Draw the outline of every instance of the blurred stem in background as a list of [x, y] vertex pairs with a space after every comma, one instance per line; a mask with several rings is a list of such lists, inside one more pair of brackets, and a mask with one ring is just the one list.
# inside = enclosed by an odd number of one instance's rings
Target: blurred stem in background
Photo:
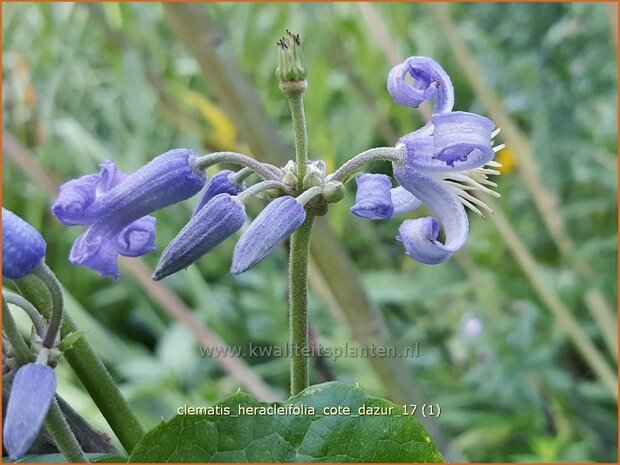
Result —
[[[557, 197], [541, 184], [538, 168], [530, 150], [531, 144], [504, 110], [497, 96], [485, 85], [480, 66], [467, 49], [464, 41], [458, 35], [458, 29], [449, 16], [448, 5], [433, 5], [429, 6], [440, 22], [440, 26], [476, 95], [502, 131], [508, 145], [518, 156], [521, 177], [528, 188], [550, 233], [562, 254], [569, 256], [574, 252], [574, 244], [567, 235], [557, 206]], [[500, 232], [523, 272], [540, 298], [551, 312], [614, 399], [618, 401], [617, 378], [609, 363], [592, 342], [577, 320], [552, 289], [543, 284], [543, 276], [537, 263], [501, 208], [496, 204], [485, 198], [485, 202], [496, 212], [488, 218]], [[584, 298], [603, 335], [611, 354], [617, 359], [617, 336], [613, 328], [617, 328], [617, 321], [610, 306], [597, 288], [586, 291]], [[369, 29], [390, 63], [399, 63], [402, 57], [397, 52], [398, 48], [387, 33], [381, 17], [372, 4], [357, 4]], [[593, 272], [586, 264], [572, 262], [577, 272], [586, 278], [592, 276]]]

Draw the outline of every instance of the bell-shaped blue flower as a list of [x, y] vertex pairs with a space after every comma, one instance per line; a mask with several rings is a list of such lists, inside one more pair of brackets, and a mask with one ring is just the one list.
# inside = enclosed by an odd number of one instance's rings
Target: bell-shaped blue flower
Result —
[[84, 176], [61, 185], [59, 196], [52, 209], [55, 216], [63, 223], [69, 225], [90, 225], [89, 229], [76, 240], [69, 257], [72, 263], [88, 267], [102, 274], [118, 279], [119, 275], [117, 260], [117, 254], [134, 257], [143, 255], [154, 250], [155, 232], [155, 219], [146, 215], [154, 211], [186, 199], [196, 194], [205, 185], [205, 175], [193, 166], [198, 155], [189, 149], [175, 149], [160, 155], [131, 175], [124, 175], [111, 161], [103, 162], [100, 173]]
[[[494, 124], [488, 119], [478, 115], [462, 112], [450, 112], [433, 116], [430, 123], [421, 129], [403, 137], [399, 142], [406, 147], [406, 156], [399, 162], [394, 162], [394, 176], [405, 189], [418, 199], [430, 207], [436, 218], [423, 218], [406, 221], [400, 226], [398, 239], [404, 243], [407, 254], [418, 261], [429, 264], [441, 263], [462, 247], [467, 237], [468, 222], [463, 203], [479, 213], [477, 206], [488, 209], [486, 205], [471, 194], [471, 190], [478, 190], [497, 195], [485, 185], [496, 185], [487, 180], [487, 174], [499, 174], [495, 171], [485, 168], [486, 164], [493, 163], [494, 152], [491, 141]], [[443, 228], [445, 237], [443, 244], [439, 239], [440, 224]]]
[[246, 217], [244, 204], [229, 193], [221, 193], [214, 197], [195, 213], [186, 225], [166, 248], [162, 254], [153, 277], [154, 280], [159, 280], [189, 266], [213, 249], [217, 245], [240, 229], [244, 224]]
[[3, 444], [13, 462], [26, 454], [39, 433], [53, 399], [56, 388], [56, 377], [53, 369], [45, 364], [29, 363], [19, 368], [13, 381], [6, 411], [3, 430]]
[[434, 98], [434, 108], [433, 113], [442, 113], [451, 111], [454, 104], [454, 91], [452, 83], [448, 75], [440, 65], [430, 58], [413, 56], [409, 58], [392, 69], [388, 75], [387, 84], [388, 91], [394, 100], [401, 105], [417, 108], [422, 102]]
[[246, 187], [244, 182], [240, 184], [233, 182], [232, 177], [235, 173], [229, 170], [222, 170], [210, 179], [205, 186], [193, 214], [194, 215], [216, 195], [224, 193], [234, 196], [240, 194]]
[[44, 258], [46, 250], [46, 244], [40, 233], [34, 229], [31, 225], [9, 210], [2, 208], [2, 276], [9, 279], [21, 279], [28, 275], [41, 261]]
[[283, 196], [274, 200], [259, 214], [240, 238], [234, 249], [231, 272], [236, 275], [242, 273], [253, 266], [265, 257], [278, 245], [302, 225], [306, 217], [306, 213], [303, 206], [296, 198], [289, 196]]

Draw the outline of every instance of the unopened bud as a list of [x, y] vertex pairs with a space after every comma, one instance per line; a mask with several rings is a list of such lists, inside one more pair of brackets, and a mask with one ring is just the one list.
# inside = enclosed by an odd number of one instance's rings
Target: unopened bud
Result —
[[322, 195], [326, 202], [330, 203], [334, 203], [338, 202], [344, 198], [345, 194], [345, 188], [342, 182], [336, 181], [330, 181], [324, 185]]

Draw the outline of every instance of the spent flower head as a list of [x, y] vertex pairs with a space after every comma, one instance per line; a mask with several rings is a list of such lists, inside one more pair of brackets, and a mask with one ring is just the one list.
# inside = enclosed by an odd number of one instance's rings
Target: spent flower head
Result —
[[278, 80], [283, 82], [298, 81], [304, 81], [308, 73], [304, 64], [300, 35], [291, 33], [287, 28], [285, 35], [280, 40], [276, 42], [279, 51], [278, 62], [278, 66], [276, 70], [276, 76]]

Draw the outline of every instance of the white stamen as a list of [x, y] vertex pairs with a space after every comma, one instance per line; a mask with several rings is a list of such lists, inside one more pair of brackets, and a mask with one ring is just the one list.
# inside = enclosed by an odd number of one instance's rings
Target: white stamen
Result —
[[484, 214], [476, 207], [472, 204], [466, 200], [460, 197], [459, 198], [460, 202], [467, 207], [476, 213], [483, 218], [485, 218]]
[[498, 135], [500, 133], [501, 129], [502, 128], [496, 128], [491, 134], [491, 139], [492, 139]]
[[494, 147], [493, 146], [493, 151], [496, 153], [502, 150], [506, 147], [506, 144], [501, 144]]

